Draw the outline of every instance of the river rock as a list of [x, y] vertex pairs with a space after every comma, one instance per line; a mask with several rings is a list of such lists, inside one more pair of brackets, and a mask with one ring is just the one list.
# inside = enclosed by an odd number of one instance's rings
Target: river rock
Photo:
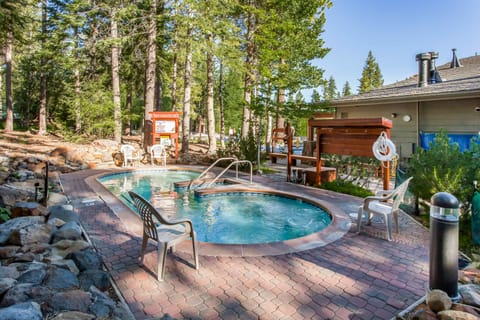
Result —
[[78, 240], [82, 239], [82, 228], [80, 224], [76, 221], [69, 221], [60, 227], [59, 229], [54, 232], [52, 241], [53, 243], [57, 242], [61, 240]]
[[39, 224], [44, 224], [46, 218], [42, 216], [34, 216], [32, 217], [21, 217], [9, 220], [6, 222], [0, 225], [0, 245], [5, 245], [8, 240], [13, 232], [26, 227]]
[[30, 283], [40, 285], [44, 280], [47, 274], [46, 270], [44, 269], [34, 269], [23, 273], [23, 274], [16, 279], [20, 283]]
[[92, 285], [101, 290], [104, 291], [108, 290], [111, 286], [111, 285], [108, 273], [102, 270], [96, 269], [91, 269], [83, 271], [79, 274], [78, 278], [81, 289], [88, 290]]
[[50, 319], [53, 320], [92, 320], [96, 319], [95, 315], [90, 314], [76, 311], [66, 311], [60, 313], [52, 318]]
[[79, 282], [77, 278], [74, 273], [69, 270], [55, 266], [50, 266], [47, 271], [47, 274], [43, 285], [52, 289], [59, 289], [64, 290], [78, 288], [79, 286]]
[[463, 285], [459, 286], [458, 290], [460, 295], [462, 296], [462, 300], [464, 304], [467, 304], [476, 307], [480, 307], [480, 285], [474, 284], [465, 284], [467, 285]]
[[82, 271], [92, 269], [101, 269], [103, 264], [103, 259], [99, 256], [97, 252], [90, 248], [83, 250], [78, 252], [74, 252], [66, 256], [67, 259], [72, 259], [75, 263], [81, 272]]
[[441, 320], [477, 320], [480, 319], [476, 316], [472, 314], [461, 311], [451, 310], [445, 310], [438, 313], [437, 314], [438, 319]]
[[448, 294], [441, 290], [436, 289], [429, 291], [427, 294], [426, 301], [428, 306], [433, 312], [437, 313], [444, 310], [448, 310], [452, 307], [452, 302]]
[[0, 296], [1, 296], [16, 284], [17, 282], [15, 279], [11, 278], [6, 278], [0, 277]]
[[79, 311], [84, 313], [88, 313], [88, 309], [91, 303], [91, 294], [82, 290], [70, 290], [72, 291], [60, 292], [55, 293], [51, 300], [50, 305], [55, 311], [63, 311], [68, 310], [75, 311]]
[[0, 309], [0, 319], [5, 320], [42, 320], [43, 318], [42, 313], [40, 307], [37, 303], [33, 302], [26, 302], [24, 303], [20, 303], [6, 308]]
[[11, 234], [7, 242], [14, 245], [25, 245], [35, 243], [47, 243], [50, 241], [54, 227], [54, 226], [48, 224], [42, 223], [44, 224], [33, 224], [23, 228], [14, 230]]
[[56, 205], [48, 207], [48, 208], [50, 212], [49, 219], [57, 218], [62, 220], [66, 222], [75, 221], [79, 222], [79, 218], [77, 214], [74, 212], [73, 207], [72, 205], [64, 204], [60, 205]]
[[48, 209], [37, 202], [27, 202], [23, 201], [21, 202], [17, 202], [11, 209], [11, 218], [14, 218], [28, 216], [47, 216], [49, 212]]

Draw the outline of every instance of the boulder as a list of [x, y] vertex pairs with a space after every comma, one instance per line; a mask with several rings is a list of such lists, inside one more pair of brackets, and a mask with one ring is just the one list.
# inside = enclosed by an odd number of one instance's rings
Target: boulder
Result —
[[75, 274], [69, 270], [55, 266], [51, 265], [47, 270], [47, 274], [43, 283], [43, 285], [49, 288], [54, 289], [66, 290], [71, 289], [77, 289], [79, 286], [79, 282]]
[[92, 320], [96, 319], [95, 315], [90, 314], [76, 311], [65, 311], [67, 312], [62, 312], [50, 319], [53, 320]]
[[20, 303], [6, 308], [0, 309], [0, 319], [5, 320], [42, 320], [43, 318], [42, 313], [40, 307], [37, 303], [33, 302], [26, 302], [24, 303]]
[[34, 225], [43, 224], [45, 223], [45, 217], [41, 216], [35, 216], [33, 217], [22, 217], [9, 220], [6, 223], [0, 224], [0, 245], [6, 244], [9, 239], [11, 235], [14, 231]]
[[35, 243], [49, 243], [54, 230], [54, 226], [47, 224], [33, 224], [23, 228], [13, 230], [7, 242], [14, 245], [25, 245]]
[[91, 294], [82, 290], [72, 290], [70, 291], [62, 292], [58, 292], [54, 294], [50, 302], [50, 307], [55, 311], [63, 311], [67, 310], [74, 311], [79, 311], [84, 313], [88, 313], [88, 309], [91, 303]]
[[480, 285], [474, 284], [465, 284], [467, 285], [463, 285], [459, 286], [458, 291], [462, 298], [462, 302], [471, 306], [478, 307], [480, 307]]
[[476, 316], [472, 314], [461, 311], [451, 310], [445, 310], [438, 313], [437, 314], [437, 318], [440, 320], [477, 320], [480, 319]]
[[81, 272], [82, 271], [92, 269], [102, 269], [103, 261], [100, 255], [92, 249], [90, 248], [78, 252], [74, 252], [66, 256], [67, 259], [72, 259], [75, 263]]
[[111, 285], [108, 273], [102, 270], [96, 269], [88, 269], [90, 270], [85, 270], [79, 274], [78, 278], [80, 286], [83, 290], [88, 290], [92, 285], [101, 290], [105, 291], [111, 288]]
[[8, 259], [14, 257], [21, 247], [19, 246], [9, 245], [5, 245], [7, 246], [0, 247], [0, 259]]
[[52, 244], [51, 249], [51, 254], [54, 255], [58, 255], [64, 258], [70, 254], [71, 253], [81, 251], [85, 249], [90, 248], [90, 244], [87, 242], [83, 240], [62, 240]]
[[452, 302], [448, 294], [441, 290], [435, 289], [428, 292], [426, 297], [426, 301], [428, 306], [433, 312], [437, 313], [444, 310], [448, 310], [452, 307]]
[[15, 266], [14, 266], [8, 265], [10, 266], [0, 266], [0, 279], [5, 278], [10, 278], [17, 279], [20, 275], [20, 273]]
[[11, 209], [11, 218], [23, 217], [28, 216], [47, 216], [49, 212], [48, 212], [47, 208], [46, 208], [37, 202], [29, 202], [23, 201], [21, 202], [17, 202]]
[[6, 278], [0, 277], [0, 296], [1, 296], [11, 288], [15, 285], [16, 285], [17, 281], [15, 279], [11, 278]]
[[75, 221], [79, 222], [79, 218], [78, 215], [74, 212], [73, 207], [72, 205], [64, 204], [60, 205], [56, 205], [48, 207], [48, 209], [50, 212], [49, 219], [57, 218], [62, 220], [66, 222]]
[[63, 225], [57, 230], [53, 233], [53, 237], [52, 242], [54, 243], [63, 240], [78, 240], [82, 239], [82, 228], [80, 224], [76, 221], [69, 221]]
[[97, 288], [93, 286], [90, 288], [90, 292], [93, 298], [93, 303], [89, 306], [89, 311], [94, 314], [99, 318], [105, 318], [110, 317], [113, 313], [116, 307], [115, 302], [106, 295], [97, 289]]
[[34, 269], [25, 272], [18, 277], [17, 279], [18, 283], [30, 283], [39, 285], [43, 282], [45, 278], [47, 273], [45, 269]]

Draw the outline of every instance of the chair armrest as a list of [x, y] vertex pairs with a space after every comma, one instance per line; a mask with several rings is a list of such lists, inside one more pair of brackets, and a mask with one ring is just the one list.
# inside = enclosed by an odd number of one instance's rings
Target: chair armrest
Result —
[[370, 202], [377, 201], [381, 202], [389, 200], [391, 197], [390, 193], [389, 195], [385, 196], [369, 196], [365, 198], [364, 199], [363, 208], [366, 209], [368, 208]]
[[391, 194], [394, 190], [381, 190], [376, 192], [375, 196], [380, 197], [384, 197]]
[[189, 226], [189, 231], [193, 231], [193, 225], [192, 221], [188, 219], [183, 219], [185, 220], [181, 220], [165, 221], [166, 226], [167, 225], [174, 225], [185, 224]]

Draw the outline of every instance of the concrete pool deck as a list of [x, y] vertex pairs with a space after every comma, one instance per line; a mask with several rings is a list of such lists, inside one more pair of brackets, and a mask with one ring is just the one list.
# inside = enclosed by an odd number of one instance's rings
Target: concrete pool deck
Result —
[[137, 319], [149, 319], [160, 318], [166, 314], [177, 319], [390, 319], [425, 295], [428, 282], [428, 254], [429, 232], [407, 215], [402, 213], [399, 218], [400, 234], [394, 234], [394, 242], [386, 241], [385, 225], [380, 222], [362, 228], [362, 233], [356, 234], [356, 211], [362, 199], [345, 195], [288, 183], [272, 176], [254, 176], [254, 182], [281, 191], [297, 192], [330, 204], [334, 209], [343, 212], [340, 216], [350, 218], [347, 229], [342, 236], [327, 242], [321, 246], [297, 252], [275, 255], [253, 254], [249, 256], [231, 255], [227, 252], [200, 256], [200, 269], [196, 271], [188, 265], [192, 259], [191, 250], [180, 250], [167, 257], [165, 282], [156, 282], [156, 248], [152, 242], [149, 246], [144, 268], [138, 265], [141, 243], [141, 229], [124, 206], [93, 179], [99, 174], [120, 171], [119, 170], [92, 170], [60, 175], [65, 193], [74, 207], [90, 239], [103, 258], [105, 264], [122, 296]]

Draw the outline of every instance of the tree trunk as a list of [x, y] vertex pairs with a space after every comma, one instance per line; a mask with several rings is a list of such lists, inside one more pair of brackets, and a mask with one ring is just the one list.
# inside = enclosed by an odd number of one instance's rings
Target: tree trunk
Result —
[[5, 81], [6, 93], [6, 113], [5, 132], [13, 131], [13, 104], [12, 81], [12, 66], [13, 44], [13, 32], [7, 32], [7, 35], [5, 51], [6, 73]]
[[[1, 119], [5, 110], [3, 110], [3, 97], [4, 89], [3, 76], [1, 72], [0, 75], [0, 117]], [[4, 56], [0, 56], [0, 65], [2, 65], [5, 63], [4, 58]]]
[[[207, 71], [207, 114], [208, 132], [208, 136], [209, 144], [207, 154], [212, 155], [216, 155], [217, 150], [216, 146], [217, 142], [215, 130], [215, 124], [214, 101], [214, 87], [213, 56], [210, 49], [207, 52], [207, 59], [206, 63]], [[212, 35], [208, 33], [207, 38], [207, 42], [210, 47], [212, 43]]]
[[78, 134], [81, 131], [82, 127], [81, 111], [80, 96], [81, 85], [80, 82], [80, 71], [77, 63], [74, 68], [74, 83], [75, 105], [75, 129]]
[[[41, 59], [40, 86], [40, 94], [39, 117], [39, 126], [38, 135], [45, 135], [47, 132], [47, 125], [46, 121], [47, 117], [47, 87], [46, 62], [43, 54]], [[43, 51], [45, 48], [45, 39], [47, 31], [47, 0], [42, 0], [42, 28], [41, 43], [40, 45]]]
[[[172, 45], [172, 53], [173, 57], [172, 64], [172, 78], [171, 93], [172, 111], [177, 111], [177, 71], [178, 65], [177, 60], [178, 56], [177, 33], [178, 32], [177, 27], [177, 23], [175, 19], [173, 26]], [[174, 5], [174, 9], [173, 16], [176, 17], [176, 12], [177, 2], [175, 1]]]
[[148, 32], [147, 62], [146, 71], [145, 101], [145, 107], [144, 120], [151, 120], [150, 112], [154, 111], [155, 103], [155, 92], [156, 70], [156, 31], [157, 33], [156, 24], [156, 11], [157, 5], [156, 0], [150, 0], [150, 12]]
[[282, 88], [281, 87], [278, 91], [277, 100], [276, 115], [275, 127], [278, 128], [284, 128], [285, 126], [285, 120], [282, 116], [281, 114], [281, 110], [285, 102], [285, 90]]
[[128, 123], [128, 135], [130, 136], [132, 133], [132, 124], [131, 117], [132, 113], [133, 101], [132, 84], [129, 84], [127, 91], [126, 104], [126, 109], [127, 109], [129, 114]]
[[225, 146], [225, 141], [224, 143], [225, 137], [225, 121], [224, 116], [223, 85], [223, 64], [220, 60], [219, 73], [219, 85], [218, 89], [219, 95], [218, 99], [220, 115], [220, 133], [221, 147], [224, 148]]
[[[244, 81], [245, 86], [244, 91], [244, 101], [243, 116], [241, 134], [241, 138], [246, 138], [250, 129], [251, 113], [250, 107], [254, 82], [253, 75], [254, 65], [255, 57], [254, 59], [255, 51], [254, 36], [255, 22], [255, 18], [254, 14], [250, 12], [248, 15], [246, 40], [247, 44], [246, 53], [246, 71]], [[253, 2], [250, 4], [253, 5]]]
[[[185, 73], [184, 84], [184, 103], [183, 114], [182, 137], [182, 144], [181, 153], [188, 153], [189, 147], [190, 129], [191, 95], [192, 68], [192, 57], [191, 46], [189, 40], [187, 40], [186, 51]], [[192, 33], [192, 29], [189, 25], [187, 32], [187, 39], [190, 39]]]
[[74, 26], [74, 44], [75, 56], [74, 77], [74, 99], [75, 103], [74, 105], [75, 111], [74, 109], [75, 119], [75, 131], [79, 134], [82, 128], [81, 109], [80, 99], [81, 85], [80, 74], [79, 63], [80, 65], [79, 56], [79, 41], [78, 28]]
[[116, 10], [112, 8], [111, 17], [111, 38], [113, 42], [111, 51], [112, 67], [112, 85], [113, 93], [114, 115], [114, 140], [119, 143], [121, 143], [122, 133], [121, 108], [120, 78], [119, 61], [119, 50], [117, 42], [118, 40], [118, 30], [116, 18]]

